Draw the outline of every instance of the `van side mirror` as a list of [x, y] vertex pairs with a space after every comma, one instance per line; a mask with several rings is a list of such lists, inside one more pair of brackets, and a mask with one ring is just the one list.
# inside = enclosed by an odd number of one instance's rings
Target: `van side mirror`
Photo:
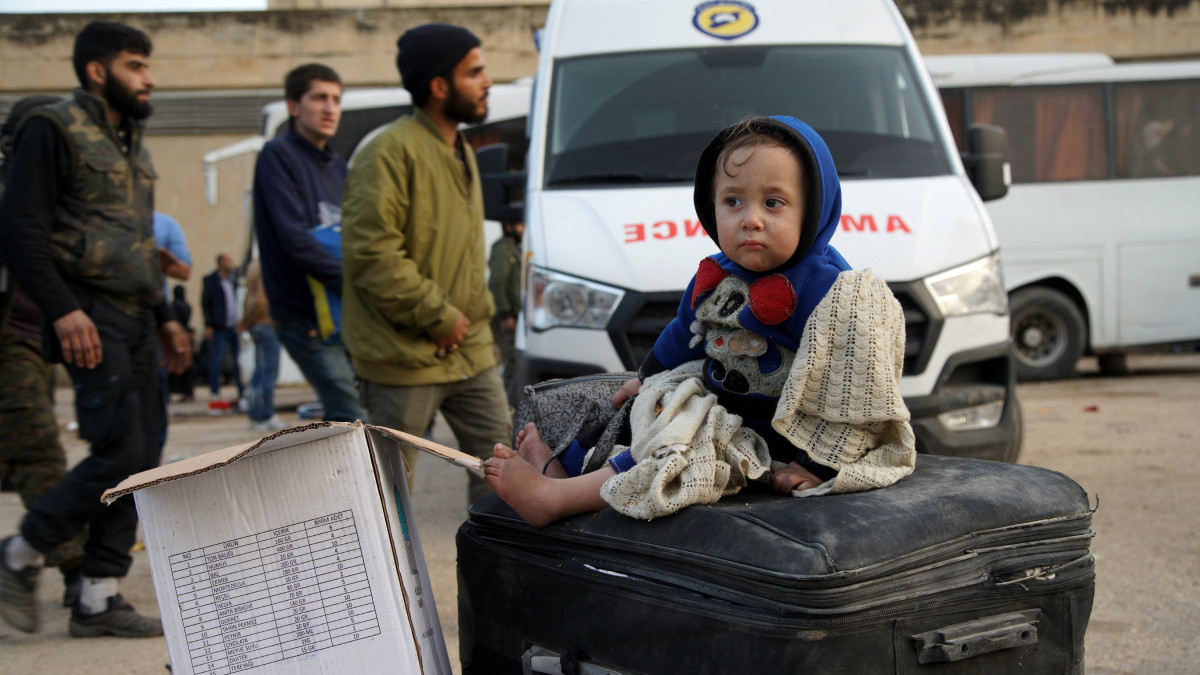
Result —
[[476, 161], [480, 174], [486, 219], [504, 221], [524, 221], [524, 194], [526, 173], [522, 171], [508, 171], [509, 147], [502, 142], [481, 147], [476, 152]]
[[1007, 139], [1006, 132], [1002, 127], [991, 125], [972, 125], [967, 129], [966, 150], [961, 156], [971, 182], [983, 201], [998, 199], [1006, 195], [1011, 182], [1011, 169], [1007, 159]]

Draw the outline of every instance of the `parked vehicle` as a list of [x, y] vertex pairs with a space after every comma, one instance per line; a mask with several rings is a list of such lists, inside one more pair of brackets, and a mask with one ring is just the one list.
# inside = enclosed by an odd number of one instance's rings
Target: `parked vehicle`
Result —
[[955, 138], [963, 146], [963, 132], [970, 124], [993, 124], [1006, 128], [1013, 184], [1006, 198], [987, 205], [1003, 248], [1003, 272], [1008, 292], [1018, 377], [1026, 381], [1070, 377], [1081, 354], [1095, 354], [1104, 373], [1125, 372], [1127, 352], [1156, 346], [1200, 344], [1200, 217], [1196, 209], [1200, 185], [1200, 61], [1118, 64], [1101, 54], [932, 56], [925, 60], [940, 91]]
[[[790, 114], [812, 124], [829, 144], [843, 180], [843, 226], [832, 242], [853, 266], [872, 269], [887, 280], [905, 310], [908, 338], [901, 390], [912, 413], [919, 451], [1015, 460], [1023, 437], [1008, 340], [1008, 319], [996, 239], [980, 197], [997, 198], [1005, 194], [1002, 133], [986, 126], [969, 131], [968, 170], [956, 150], [935, 89], [902, 17], [891, 0], [721, 2], [608, 0], [552, 2], [544, 31], [529, 127], [531, 134], [526, 175], [485, 177], [490, 213], [524, 213], [527, 280], [524, 310], [518, 325], [518, 385], [592, 373], [635, 369], [670, 319], [699, 260], [717, 250], [693, 214], [692, 183], [699, 152], [718, 130], [751, 114]], [[498, 156], [480, 165], [504, 165]]]

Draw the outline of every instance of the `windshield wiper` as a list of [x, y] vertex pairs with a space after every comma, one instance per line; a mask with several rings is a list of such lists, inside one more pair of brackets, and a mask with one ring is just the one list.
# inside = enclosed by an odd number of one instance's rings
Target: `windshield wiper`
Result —
[[660, 174], [633, 172], [607, 172], [609, 173], [585, 174], [556, 178], [548, 182], [549, 186], [575, 185], [582, 184], [627, 184], [645, 183], [688, 182], [694, 179], [690, 176], [684, 177]]

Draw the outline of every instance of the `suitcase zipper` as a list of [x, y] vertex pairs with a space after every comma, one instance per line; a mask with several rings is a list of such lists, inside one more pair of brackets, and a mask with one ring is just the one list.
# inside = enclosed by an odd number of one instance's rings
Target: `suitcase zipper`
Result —
[[[1085, 551], [1094, 534], [1090, 529], [1080, 532], [1077, 520], [1087, 518], [1082, 515], [1076, 519], [1063, 520], [1039, 531], [1044, 536], [1035, 542], [1014, 540], [1023, 531], [1048, 521], [1039, 521], [978, 533], [932, 547], [871, 567], [806, 578], [784, 573], [772, 573], [727, 561], [717, 561], [702, 555], [687, 556], [665, 555], [658, 546], [630, 546], [630, 541], [622, 541], [623, 546], [606, 545], [604, 539], [594, 536], [585, 537], [587, 548], [594, 552], [601, 564], [628, 568], [630, 572], [665, 582], [672, 574], [694, 579], [690, 570], [703, 569], [719, 562], [731, 574], [722, 574], [723, 580], [738, 580], [737, 589], [713, 579], [700, 580], [714, 587], [736, 592], [741, 597], [763, 597], [750, 591], [756, 588], [770, 589], [778, 594], [781, 584], [793, 584], [798, 580], [811, 582], [810, 601], [821, 601], [820, 591], [836, 591], [837, 596], [860, 591], [872, 584], [884, 584], [891, 590], [896, 590], [897, 579], [916, 581], [910, 587], [923, 586], [921, 575], [942, 568], [962, 578], [964, 571], [950, 569], [957, 563], [971, 557], [977, 558], [976, 567], [986, 566], [997, 552], [1037, 547], [1037, 558], [1068, 555], [1073, 551]], [[554, 544], [522, 536], [527, 526], [496, 517], [487, 521], [487, 525], [505, 531], [502, 546], [507, 549], [524, 546], [528, 550], [562, 559], [576, 558], [584, 539], [560, 530], [554, 533]], [[650, 567], [630, 560], [639, 556], [654, 561], [657, 567]], [[840, 601], [836, 597], [825, 600], [824, 604], [835, 605]], [[484, 532], [479, 533], [481, 539], [493, 539]], [[546, 536], [546, 531], [540, 531], [537, 536]], [[894, 574], [898, 570], [903, 570], [901, 577]], [[474, 527], [485, 531], [477, 522]], [[980, 578], [988, 571], [981, 569]]]
[[532, 393], [538, 393], [564, 386], [581, 382], [598, 381], [618, 381], [623, 382], [637, 375], [632, 372], [626, 375], [606, 373], [574, 377], [567, 379], [560, 379], [545, 381], [525, 386], [526, 391]]
[[[1094, 559], [1090, 551], [1078, 559], [1059, 566], [1056, 571], [1074, 571], [1070, 578], [1047, 583], [1035, 590], [1020, 587], [1017, 580], [995, 585], [994, 590], [964, 590], [948, 594], [892, 603], [871, 609], [853, 610], [849, 616], [827, 617], [810, 614], [784, 616], [735, 607], [727, 598], [711, 596], [723, 602], [719, 617], [737, 617], [747, 623], [758, 623], [788, 628], [835, 628], [867, 623], [882, 617], [897, 616], [917, 610], [930, 610], [977, 600], [993, 601], [1018, 597], [1031, 599], [1050, 596], [1094, 585]], [[684, 597], [677, 592], [685, 590], [695, 594], [704, 595], [702, 587], [673, 586], [676, 592], [655, 588], [650, 578], [613, 570], [574, 559], [569, 559], [578, 569], [563, 565], [569, 560], [559, 560], [557, 566], [533, 556], [517, 555], [511, 548], [492, 546], [489, 556], [517, 563], [554, 569], [555, 574], [566, 575], [585, 588], [608, 591], [618, 590], [624, 594], [631, 593], [629, 582], [641, 580], [648, 582], [638, 588], [638, 594], [672, 608], [687, 607], [699, 614], [715, 617], [719, 614], [712, 609], [711, 603]], [[476, 534], [466, 534], [484, 543], [487, 539]]]

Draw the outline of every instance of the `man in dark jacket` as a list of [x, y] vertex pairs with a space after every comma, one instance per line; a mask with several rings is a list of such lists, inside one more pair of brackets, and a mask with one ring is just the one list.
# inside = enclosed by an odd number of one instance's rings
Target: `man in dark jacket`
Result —
[[342, 196], [348, 164], [326, 143], [336, 133], [341, 115], [342, 84], [336, 72], [321, 64], [307, 64], [290, 71], [284, 82], [291, 127], [288, 133], [267, 143], [258, 156], [254, 182], [254, 225], [260, 249], [263, 284], [278, 338], [322, 401], [325, 420], [353, 421], [367, 417], [360, 405], [350, 358], [328, 312], [322, 328], [318, 320], [317, 305], [326, 293], [340, 298], [342, 291], [342, 260], [317, 239], [315, 228], [340, 228]]
[[244, 386], [238, 361], [238, 353], [236, 285], [233, 260], [228, 253], [220, 253], [217, 258], [217, 269], [204, 278], [201, 301], [205, 325], [205, 336], [209, 349], [208, 378], [211, 394], [210, 411], [227, 408], [226, 402], [220, 400], [219, 393], [223, 365], [227, 354], [232, 354], [234, 380], [237, 388], [239, 401], [244, 397]]
[[13, 166], [0, 210], [0, 231], [4, 260], [14, 278], [42, 313], [48, 327], [44, 335], [47, 356], [64, 362], [73, 382], [80, 435], [90, 443], [90, 454], [30, 507], [17, 534], [0, 541], [0, 616], [19, 630], [36, 632], [39, 624], [36, 588], [44, 556], [87, 528], [81, 595], [72, 610], [69, 629], [72, 636], [161, 636], [161, 621], [138, 614], [117, 591], [132, 562], [130, 551], [136, 539], [137, 515], [133, 501], [124, 497], [106, 508], [99, 499], [103, 491], [131, 474], [158, 466], [162, 409], [155, 346], [155, 330], [174, 371], [182, 370], [191, 355], [187, 337], [162, 296], [163, 278], [152, 227], [154, 170], [142, 141], [143, 120], [151, 113], [149, 98], [155, 83], [148, 70], [150, 39], [140, 31], [118, 23], [89, 22], [76, 38], [73, 62], [80, 85], [70, 101], [39, 109], [18, 131], [14, 146]]

